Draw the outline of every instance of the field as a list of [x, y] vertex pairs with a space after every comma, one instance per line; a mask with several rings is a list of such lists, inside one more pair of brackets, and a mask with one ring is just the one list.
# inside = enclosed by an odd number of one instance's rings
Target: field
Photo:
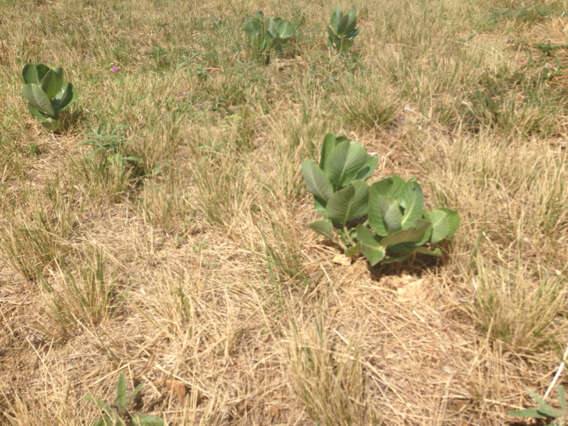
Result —
[[[0, 281], [0, 423], [19, 425], [91, 424], [103, 413], [87, 395], [112, 404], [121, 372], [128, 391], [143, 385], [125, 416], [143, 414], [161, 417], [165, 424], [208, 425], [500, 425], [521, 421], [507, 412], [535, 405], [528, 392], [544, 395], [560, 365], [568, 342], [568, 3], [563, 0], [389, 0], [355, 1], [360, 32], [352, 48], [341, 55], [328, 45], [326, 29], [335, 4], [323, 1], [225, 0], [0, 0]], [[357, 141], [379, 159], [372, 181], [394, 174], [420, 181], [427, 207], [446, 207], [459, 211], [462, 223], [437, 260], [415, 257], [406, 262], [370, 267], [365, 258], [347, 259], [339, 247], [306, 226], [318, 216], [302, 178], [301, 163], [306, 157], [318, 160], [323, 137], [329, 132]], [[57, 133], [46, 129], [29, 113], [23, 94], [22, 68], [29, 62], [61, 66], [78, 93]], [[283, 49], [259, 60], [249, 48], [243, 25], [258, 11], [290, 20], [298, 29]]]

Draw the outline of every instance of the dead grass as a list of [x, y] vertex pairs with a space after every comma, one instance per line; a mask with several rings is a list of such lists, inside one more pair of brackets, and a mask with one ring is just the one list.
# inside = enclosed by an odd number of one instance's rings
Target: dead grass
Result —
[[[563, 47], [547, 57], [535, 43], [564, 44], [566, 21], [556, 12], [567, 5], [539, 1], [551, 14], [518, 14], [518, 5], [406, 0], [358, 4], [361, 31], [354, 56], [338, 57], [327, 51], [324, 34], [331, 7], [315, 2], [211, 2], [200, 5], [179, 1], [97, 2], [70, 0], [0, 1], [0, 102], [6, 107], [0, 125], [0, 422], [15, 425], [86, 424], [100, 416], [99, 408], [84, 399], [87, 394], [111, 402], [120, 372], [126, 375], [129, 389], [145, 384], [133, 410], [163, 417], [167, 424], [244, 424], [408, 425], [503, 424], [513, 421], [506, 411], [526, 405], [528, 388], [544, 394], [567, 343], [566, 286], [568, 279], [568, 181]], [[463, 222], [440, 263], [370, 268], [361, 258], [349, 265], [332, 261], [340, 251], [305, 227], [316, 216], [301, 179], [299, 163], [306, 157], [316, 157], [325, 132], [348, 135], [380, 158], [376, 175], [418, 176], [430, 207], [444, 205], [459, 211]], [[49, 134], [31, 119], [19, 94], [21, 68], [28, 61], [61, 65], [80, 93], [63, 134]], [[304, 22], [290, 57], [276, 58], [266, 67], [249, 60], [241, 27], [246, 17], [258, 10]], [[89, 158], [93, 148], [79, 143], [91, 138], [116, 144]], [[557, 73], [549, 79], [538, 77], [545, 68]]]

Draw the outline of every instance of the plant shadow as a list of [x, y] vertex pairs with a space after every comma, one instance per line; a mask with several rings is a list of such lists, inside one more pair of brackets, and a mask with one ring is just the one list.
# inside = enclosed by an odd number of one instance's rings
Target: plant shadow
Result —
[[421, 254], [417, 254], [410, 256], [405, 260], [401, 262], [385, 263], [372, 266], [367, 262], [367, 267], [373, 280], [379, 281], [386, 276], [399, 276], [403, 274], [421, 277], [426, 271], [433, 271], [448, 264], [450, 248], [451, 243], [445, 241], [438, 246], [442, 251], [442, 256], [432, 256]]

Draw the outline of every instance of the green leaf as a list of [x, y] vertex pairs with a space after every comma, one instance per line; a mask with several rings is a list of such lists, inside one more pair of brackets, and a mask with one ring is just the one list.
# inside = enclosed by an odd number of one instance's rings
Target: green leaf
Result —
[[107, 414], [110, 414], [112, 411], [110, 405], [103, 401], [93, 397], [90, 395], [85, 395], [85, 400], [89, 402], [94, 403], [100, 408]]
[[374, 266], [385, 258], [386, 254], [386, 249], [369, 230], [365, 225], [361, 224], [356, 227], [357, 237], [361, 245], [362, 252], [365, 257], [369, 262], [371, 266]]
[[340, 142], [338, 138], [332, 134], [328, 132], [325, 136], [323, 141], [321, 150], [319, 167], [323, 170], [328, 157], [332, 154], [331, 153]]
[[41, 87], [49, 99], [54, 97], [59, 92], [63, 85], [63, 71], [61, 67], [50, 69], [41, 80]]
[[415, 253], [421, 254], [438, 257], [442, 255], [442, 251], [438, 248], [432, 249], [424, 247], [417, 247], [412, 251]]
[[423, 194], [420, 186], [414, 181], [408, 181], [406, 184], [402, 194], [400, 204], [404, 208], [404, 213], [401, 220], [401, 229], [407, 229], [413, 227], [417, 220], [423, 217]]
[[126, 381], [125, 377], [123, 373], [120, 373], [117, 386], [117, 393], [115, 402], [117, 406], [121, 409], [125, 409], [126, 408], [128, 404], [126, 392]]
[[38, 120], [43, 121], [50, 119], [52, 119], [50, 117], [44, 114], [36, 107], [30, 103], [28, 103], [28, 109], [32, 115], [33, 116], [37, 118]]
[[127, 399], [125, 407], [126, 407], [135, 399], [136, 395], [140, 392], [143, 387], [143, 383], [139, 383], [135, 388], [130, 394]]
[[356, 22], [357, 24], [356, 10], [355, 6], [352, 6], [350, 10], [348, 11], [347, 16], [347, 22], [345, 28], [343, 32], [344, 34], [348, 35], [354, 32], [355, 30]]
[[385, 236], [401, 229], [402, 214], [400, 208], [399, 201], [388, 195], [381, 194], [373, 190], [373, 186], [370, 187], [369, 194], [369, 204], [368, 209], [369, 219], [369, 223], [374, 230], [378, 235]]
[[380, 241], [385, 246], [389, 246], [396, 245], [404, 243], [408, 243], [417, 242], [421, 240], [430, 225], [427, 221], [418, 221], [414, 227], [403, 230], [391, 233]]
[[558, 397], [557, 397], [559, 404], [561, 408], [564, 412], [568, 413], [568, 405], [566, 399], [566, 393], [564, 388], [562, 385], [558, 385], [557, 389]]
[[325, 205], [333, 193], [333, 189], [328, 179], [319, 167], [317, 167], [313, 160], [307, 159], [302, 162], [302, 174], [308, 191], [321, 200], [321, 204]]
[[323, 220], [317, 221], [311, 223], [308, 225], [311, 229], [320, 234], [332, 239], [334, 238], [334, 227], [331, 221], [327, 219]]
[[146, 425], [151, 426], [160, 426], [164, 424], [164, 422], [162, 418], [156, 416], [146, 415], [140, 414], [142, 415], [137, 415], [132, 418], [132, 420], [135, 425], [146, 426]]
[[368, 156], [367, 159], [366, 165], [358, 172], [355, 178], [361, 180], [367, 180], [373, 173], [378, 163], [378, 158], [374, 156]]
[[56, 119], [56, 115], [50, 100], [40, 86], [36, 84], [26, 84], [23, 89], [22, 95], [35, 107], [42, 113]]
[[363, 181], [353, 181], [345, 188], [334, 193], [329, 199], [326, 206], [327, 213], [327, 217], [335, 223], [344, 225], [348, 222], [359, 218], [367, 214], [368, 208], [368, 185]]
[[392, 175], [377, 182], [372, 185], [373, 191], [379, 194], [389, 196], [396, 199], [399, 199], [404, 191], [407, 183], [401, 178], [397, 175], [393, 174]]
[[285, 19], [279, 18], [270, 18], [268, 24], [268, 31], [272, 37], [277, 38], [282, 40], [286, 40], [290, 38], [293, 34], [295, 29], [293, 24], [289, 21]]
[[363, 146], [353, 141], [344, 141], [339, 143], [327, 158], [324, 164], [323, 170], [336, 190], [342, 188], [355, 178], [362, 168], [366, 166], [368, 156]]
[[532, 418], [543, 419], [547, 418], [547, 417], [539, 413], [539, 411], [535, 408], [529, 408], [531, 409], [513, 410], [508, 412], [509, 415], [514, 416], [528, 418]]
[[431, 243], [436, 243], [452, 236], [456, 231], [460, 223], [460, 217], [458, 213], [452, 210], [444, 208], [436, 209], [425, 213], [425, 217], [432, 223], [432, 235], [430, 239]]
[[335, 33], [337, 33], [338, 26], [340, 21], [343, 14], [341, 10], [339, 5], [336, 5], [335, 9], [331, 16], [330, 22], [331, 26]]
[[534, 401], [538, 403], [538, 412], [545, 415], [553, 418], [561, 416], [563, 413], [559, 410], [554, 410], [551, 406], [547, 404], [545, 400], [537, 394], [533, 392], [529, 392], [529, 394], [533, 399]]
[[25, 84], [40, 84], [43, 77], [50, 69], [49, 67], [43, 64], [28, 64], [24, 66], [22, 73]]
[[58, 112], [63, 109], [74, 100], [76, 99], [76, 94], [73, 85], [70, 83], [64, 83], [61, 88], [52, 101], [53, 106], [56, 112]]

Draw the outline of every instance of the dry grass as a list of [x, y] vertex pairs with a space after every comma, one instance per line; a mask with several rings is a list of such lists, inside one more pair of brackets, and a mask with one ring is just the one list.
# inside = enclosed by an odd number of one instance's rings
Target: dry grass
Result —
[[[101, 414], [84, 396], [112, 401], [119, 372], [126, 374], [129, 389], [142, 382], [141, 397], [131, 409], [163, 417], [167, 424], [239, 424], [414, 425], [503, 424], [515, 420], [506, 411], [528, 404], [527, 389], [545, 393], [567, 343], [568, 225], [568, 153], [564, 48], [555, 48], [549, 57], [536, 43], [565, 44], [566, 2], [536, 1], [539, 10], [512, 2], [414, 1], [357, 2], [361, 31], [354, 56], [339, 57], [328, 51], [323, 30], [332, 8], [320, 2], [216, 1], [201, 4], [171, 0], [107, 1], [51, 0], [0, 1], [0, 154], [0, 423], [20, 425], [86, 424]], [[418, 176], [430, 207], [444, 205], [459, 211], [463, 222], [439, 264], [369, 268], [362, 258], [347, 266], [331, 261], [339, 251], [305, 227], [316, 216], [299, 174], [301, 160], [316, 155], [326, 132], [348, 135], [380, 158], [376, 175]], [[27, 61], [61, 65], [80, 93], [63, 134], [50, 134], [32, 120], [21, 97], [20, 71]], [[290, 55], [261, 66], [247, 55], [242, 25], [247, 16], [259, 10], [303, 23]], [[96, 154], [86, 140], [108, 144]]]

